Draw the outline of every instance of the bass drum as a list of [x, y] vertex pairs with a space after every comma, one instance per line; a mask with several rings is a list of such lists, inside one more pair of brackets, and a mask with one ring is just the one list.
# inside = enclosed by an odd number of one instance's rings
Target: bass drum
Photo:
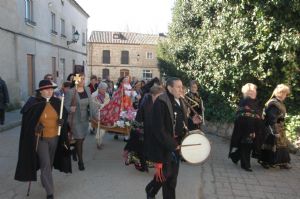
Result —
[[204, 135], [202, 131], [198, 130], [192, 130], [194, 131], [190, 131], [188, 135], [184, 137], [183, 142], [182, 140], [180, 152], [182, 157], [189, 163], [194, 164], [198, 164], [202, 163], [209, 157], [211, 150], [211, 146], [209, 141]]

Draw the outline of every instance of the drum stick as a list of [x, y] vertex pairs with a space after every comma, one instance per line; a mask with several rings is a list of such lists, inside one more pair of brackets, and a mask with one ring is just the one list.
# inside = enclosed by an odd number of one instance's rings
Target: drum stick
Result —
[[192, 146], [203, 145], [200, 143], [198, 144], [190, 144], [180, 145], [181, 147]]

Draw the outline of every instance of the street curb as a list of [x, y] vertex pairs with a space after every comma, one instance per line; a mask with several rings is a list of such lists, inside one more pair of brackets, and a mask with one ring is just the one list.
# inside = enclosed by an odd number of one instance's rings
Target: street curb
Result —
[[3, 125], [4, 126], [0, 126], [0, 133], [5, 131], [16, 127], [20, 125], [21, 125], [21, 120], [13, 122]]

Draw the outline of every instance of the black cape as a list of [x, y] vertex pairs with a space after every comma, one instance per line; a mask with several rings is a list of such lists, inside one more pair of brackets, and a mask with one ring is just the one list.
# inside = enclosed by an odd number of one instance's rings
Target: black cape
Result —
[[[172, 156], [172, 152], [175, 152], [178, 144], [182, 144], [178, 140], [174, 139], [173, 129], [174, 119], [174, 115], [173, 108], [171, 100], [172, 96], [167, 92], [165, 92], [158, 97], [153, 104], [153, 108], [151, 116], [152, 118], [152, 124], [151, 133], [147, 134], [146, 140], [147, 146], [151, 146], [151, 149], [147, 149], [147, 159], [153, 162], [164, 163], [169, 160]], [[184, 115], [183, 121], [187, 124], [187, 110], [182, 100], [180, 98], [180, 103], [181, 103]]]
[[[15, 180], [22, 181], [37, 181], [37, 171], [39, 168], [38, 161], [39, 163], [37, 154], [35, 150], [36, 144], [35, 132], [35, 128], [45, 107], [46, 103], [45, 99], [41, 97], [30, 97], [29, 99], [23, 107], [21, 111], [22, 117], [22, 123], [19, 144], [19, 150], [17, 166], [15, 174]], [[69, 147], [67, 127], [67, 112], [64, 108], [63, 115], [64, 122], [61, 130], [61, 134], [59, 138], [54, 161], [54, 168], [66, 173], [72, 173], [71, 164], [71, 160], [69, 151]], [[49, 101], [59, 116], [61, 102], [59, 98], [51, 97]]]

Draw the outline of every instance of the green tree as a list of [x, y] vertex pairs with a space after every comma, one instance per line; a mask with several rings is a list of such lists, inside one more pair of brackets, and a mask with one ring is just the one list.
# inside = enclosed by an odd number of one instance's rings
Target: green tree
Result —
[[170, 26], [168, 38], [160, 46], [159, 54], [160, 65], [163, 71], [169, 68], [171, 72], [178, 75], [183, 74], [190, 79], [197, 79], [203, 89], [206, 102], [212, 106], [208, 112], [210, 120], [232, 120], [236, 104], [241, 95], [240, 89], [246, 82], [252, 82], [258, 86], [258, 98], [262, 106], [270, 96], [276, 85], [283, 82], [291, 86], [292, 94], [287, 101], [289, 113], [299, 113], [300, 109], [300, 67], [300, 0], [272, 0], [266, 1], [258, 0], [177, 0], [173, 12], [173, 20]]

